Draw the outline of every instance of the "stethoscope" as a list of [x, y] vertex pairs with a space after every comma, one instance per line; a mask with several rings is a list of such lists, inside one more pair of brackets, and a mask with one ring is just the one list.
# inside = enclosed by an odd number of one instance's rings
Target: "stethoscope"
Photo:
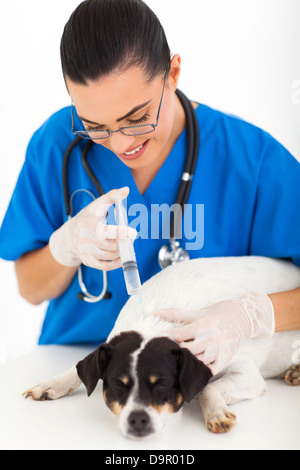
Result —
[[[187, 251], [180, 247], [180, 243], [178, 240], [178, 234], [181, 233], [182, 216], [189, 197], [198, 157], [200, 144], [200, 134], [198, 122], [194, 107], [185, 95], [178, 89], [176, 93], [184, 109], [186, 117], [188, 140], [187, 150], [184, 169], [180, 186], [176, 199], [175, 209], [172, 213], [170, 229], [170, 243], [165, 245], [160, 249], [158, 257], [159, 264], [162, 269], [177, 263], [189, 260], [189, 255]], [[83, 139], [77, 135], [66, 150], [63, 161], [63, 169], [62, 174], [65, 211], [69, 220], [72, 216], [73, 207], [73, 200], [76, 190], [70, 198], [68, 179], [68, 170], [70, 158], [74, 149]], [[78, 295], [80, 299], [90, 303], [94, 303], [111, 298], [111, 293], [107, 292], [107, 273], [103, 271], [103, 289], [99, 296], [95, 296], [88, 292], [83, 279], [82, 266], [78, 267], [78, 280], [81, 291]], [[88, 140], [84, 146], [81, 155], [81, 161], [84, 169], [94, 185], [99, 196], [104, 195], [104, 191], [98, 179], [87, 161], [88, 153], [94, 143], [92, 140]], [[86, 192], [93, 196], [90, 192], [83, 190]]]

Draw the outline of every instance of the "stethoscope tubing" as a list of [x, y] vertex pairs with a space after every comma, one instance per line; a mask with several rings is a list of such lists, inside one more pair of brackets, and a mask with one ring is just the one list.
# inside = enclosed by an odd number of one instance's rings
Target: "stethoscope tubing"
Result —
[[[180, 220], [177, 221], [173, 211], [172, 213], [170, 233], [171, 246], [176, 247], [176, 228], [181, 224], [183, 212], [191, 191], [193, 177], [195, 173], [198, 157], [200, 145], [200, 134], [198, 122], [195, 110], [188, 98], [178, 89], [176, 93], [184, 109], [186, 117], [186, 124], [188, 135], [187, 151], [182, 180], [176, 198], [176, 202], [181, 208]], [[80, 144], [83, 139], [78, 136], [69, 144], [64, 156], [62, 171], [63, 192], [65, 209], [67, 217], [71, 219], [72, 213], [72, 206], [69, 192], [68, 175], [68, 171], [70, 158], [75, 147]], [[98, 297], [94, 296], [88, 292], [82, 278], [82, 270], [80, 265], [78, 272], [78, 280], [82, 292], [77, 296], [81, 299], [91, 303], [97, 302], [100, 300], [110, 298], [111, 294], [107, 292], [107, 274], [103, 272], [103, 289], [101, 293]], [[99, 197], [104, 196], [104, 191], [99, 181], [88, 162], [88, 154], [94, 143], [93, 141], [89, 140], [83, 146], [81, 157], [81, 161], [84, 169], [96, 188]]]
[[65, 153], [63, 161], [62, 172], [63, 193], [64, 197], [64, 202], [65, 210], [67, 217], [71, 217], [72, 213], [70, 194], [69, 195], [68, 173], [69, 161], [73, 151], [81, 141], [83, 139], [77, 135], [76, 137], [69, 145]]
[[[181, 214], [183, 214], [185, 205], [187, 204], [192, 185], [192, 181], [195, 171], [197, 163], [200, 144], [200, 133], [196, 114], [192, 105], [185, 95], [178, 89], [176, 93], [184, 109], [186, 117], [186, 121], [188, 136], [188, 144], [183, 176], [182, 180], [176, 199], [176, 204], [181, 205]], [[171, 240], [176, 240], [176, 224], [174, 212], [172, 214], [170, 236]]]

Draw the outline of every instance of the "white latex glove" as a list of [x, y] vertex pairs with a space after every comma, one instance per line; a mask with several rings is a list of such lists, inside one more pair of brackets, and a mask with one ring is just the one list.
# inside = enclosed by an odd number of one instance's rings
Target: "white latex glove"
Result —
[[256, 292], [239, 299], [223, 301], [214, 304], [203, 310], [192, 312], [169, 309], [155, 314], [170, 322], [183, 322], [187, 325], [169, 330], [168, 335], [182, 346], [188, 349], [210, 368], [214, 376], [231, 362], [235, 354], [243, 343], [250, 338], [271, 337], [275, 331], [275, 322], [273, 306], [268, 296], [260, 292]]
[[113, 190], [94, 201], [82, 210], [73, 218], [69, 220], [60, 228], [52, 234], [49, 243], [49, 247], [52, 255], [57, 262], [65, 266], [72, 267], [77, 267], [81, 264], [100, 270], [107, 271], [117, 269], [121, 267], [121, 262], [117, 239], [127, 238], [136, 239], [137, 231], [129, 227], [112, 226], [106, 225], [106, 217], [108, 209], [115, 203], [116, 198], [120, 197], [125, 200], [129, 193], [129, 188], [126, 187], [118, 190]]

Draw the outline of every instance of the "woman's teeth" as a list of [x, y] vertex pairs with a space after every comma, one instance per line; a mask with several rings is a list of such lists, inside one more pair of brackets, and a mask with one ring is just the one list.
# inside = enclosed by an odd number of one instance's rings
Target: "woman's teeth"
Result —
[[141, 145], [141, 146], [130, 152], [125, 152], [124, 154], [128, 156], [134, 155], [135, 154], [141, 150], [144, 144]]

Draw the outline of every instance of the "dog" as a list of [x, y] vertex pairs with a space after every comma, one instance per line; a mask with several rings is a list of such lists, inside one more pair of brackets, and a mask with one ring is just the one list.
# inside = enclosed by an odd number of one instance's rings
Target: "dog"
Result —
[[218, 301], [234, 299], [256, 290], [267, 294], [291, 290], [300, 286], [300, 269], [290, 261], [256, 256], [245, 257], [207, 258], [188, 261], [171, 266], [152, 278], [143, 285], [143, 308], [135, 295], [130, 298], [120, 313], [113, 329], [106, 342], [69, 370], [24, 392], [25, 398], [31, 397], [36, 400], [53, 400], [72, 393], [83, 383], [90, 397], [99, 380], [103, 380], [103, 395], [106, 403], [113, 413], [119, 416], [119, 427], [124, 436], [135, 439], [144, 439], [163, 431], [169, 422], [182, 410], [183, 404], [197, 397], [208, 429], [215, 433], [227, 432], [235, 425], [236, 417], [227, 406], [243, 400], [256, 398], [265, 393], [266, 389], [265, 379], [285, 377], [286, 382], [292, 385], [300, 385], [300, 365], [295, 364], [293, 345], [299, 344], [300, 331], [278, 333], [269, 339], [251, 339], [242, 346], [229, 365], [213, 378], [211, 371], [186, 348], [182, 348], [167, 336], [167, 330], [174, 326], [153, 313], [172, 308], [196, 312]]

